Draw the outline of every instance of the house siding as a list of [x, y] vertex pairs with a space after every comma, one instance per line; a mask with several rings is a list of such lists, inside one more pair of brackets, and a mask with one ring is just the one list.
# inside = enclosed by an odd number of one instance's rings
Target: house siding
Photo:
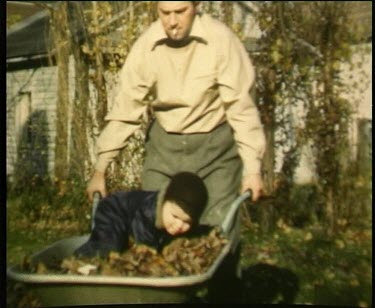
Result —
[[57, 78], [57, 67], [42, 67], [33, 69], [10, 72], [7, 73], [7, 135], [7, 175], [11, 175], [14, 173], [17, 160], [17, 136], [18, 130], [16, 126], [16, 120], [15, 115], [17, 106], [20, 102], [22, 93], [30, 93], [30, 116], [34, 113], [40, 111], [45, 112], [46, 116], [48, 131], [48, 168], [49, 172], [53, 168], [54, 152], [54, 140], [56, 133], [55, 125], [56, 113], [56, 100]]
[[[16, 127], [16, 113], [17, 105], [20, 104], [23, 94], [27, 93], [30, 97], [30, 111], [27, 121], [32, 121], [34, 114], [44, 115], [43, 129], [48, 131], [42, 133], [46, 135], [47, 144], [40, 149], [42, 155], [47, 155], [47, 170], [49, 174], [53, 174], [54, 167], [56, 127], [56, 111], [57, 89], [58, 84], [57, 79], [57, 66], [43, 67], [7, 72], [7, 84], [6, 88], [7, 94], [7, 120], [6, 145], [7, 175], [11, 180], [14, 174], [19, 154], [17, 148], [18, 133], [26, 127]], [[71, 102], [74, 94], [74, 63], [71, 59], [69, 67], [69, 82], [70, 86], [69, 91], [70, 100]], [[43, 152], [47, 150], [47, 154]]]

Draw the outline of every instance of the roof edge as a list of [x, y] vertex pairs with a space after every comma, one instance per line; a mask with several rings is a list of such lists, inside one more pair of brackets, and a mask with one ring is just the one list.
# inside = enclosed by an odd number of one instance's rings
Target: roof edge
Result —
[[8, 29], [7, 30], [7, 38], [13, 34], [26, 28], [30, 25], [36, 21], [45, 17], [49, 16], [49, 12], [45, 10], [43, 11], [38, 12], [31, 16], [13, 25]]

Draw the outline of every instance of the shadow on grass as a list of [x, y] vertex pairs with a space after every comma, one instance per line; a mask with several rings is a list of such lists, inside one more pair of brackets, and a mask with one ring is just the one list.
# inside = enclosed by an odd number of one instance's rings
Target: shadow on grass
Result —
[[283, 304], [281, 303], [291, 304], [295, 301], [299, 288], [299, 280], [296, 274], [287, 269], [263, 263], [259, 263], [248, 267], [242, 271], [242, 299], [243, 303], [256, 304], [269, 304], [274, 303]]
[[314, 304], [319, 305], [333, 305], [337, 306], [358, 307], [356, 306], [365, 307], [372, 307], [371, 292], [371, 286], [353, 286], [347, 285], [333, 286], [325, 284], [321, 286], [316, 286], [314, 292]]
[[242, 270], [242, 278], [240, 279], [232, 275], [228, 275], [228, 272], [222, 272], [221, 274], [227, 276], [224, 278], [223, 276], [219, 277], [220, 273], [218, 271], [210, 281], [211, 287], [209, 286], [208, 296], [203, 298], [193, 298], [189, 303], [230, 304], [245, 304], [249, 305], [272, 304], [294, 304], [299, 288], [299, 280], [296, 274], [287, 269], [263, 263], [259, 263], [248, 267]]

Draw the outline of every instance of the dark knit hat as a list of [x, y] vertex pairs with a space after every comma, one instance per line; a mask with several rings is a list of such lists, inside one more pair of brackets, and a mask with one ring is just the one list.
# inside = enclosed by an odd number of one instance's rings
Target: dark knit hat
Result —
[[197, 224], [200, 217], [207, 203], [208, 198], [208, 194], [207, 189], [203, 181], [200, 177], [193, 173], [189, 172], [180, 172], [173, 176], [172, 176], [168, 186], [167, 187], [164, 198], [165, 201], [173, 201], [177, 203], [192, 219], [193, 224]]

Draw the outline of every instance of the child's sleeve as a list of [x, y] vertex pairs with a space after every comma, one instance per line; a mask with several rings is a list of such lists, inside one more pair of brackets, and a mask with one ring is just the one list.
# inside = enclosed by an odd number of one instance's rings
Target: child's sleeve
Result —
[[102, 257], [106, 257], [110, 251], [115, 251], [120, 252], [127, 248], [128, 244], [130, 230], [129, 230], [131, 218], [131, 212], [127, 203], [126, 192], [120, 192], [111, 195], [101, 200], [98, 206], [95, 216], [95, 226], [91, 233], [89, 240], [75, 251], [75, 255], [87, 257], [93, 257], [98, 255]]

